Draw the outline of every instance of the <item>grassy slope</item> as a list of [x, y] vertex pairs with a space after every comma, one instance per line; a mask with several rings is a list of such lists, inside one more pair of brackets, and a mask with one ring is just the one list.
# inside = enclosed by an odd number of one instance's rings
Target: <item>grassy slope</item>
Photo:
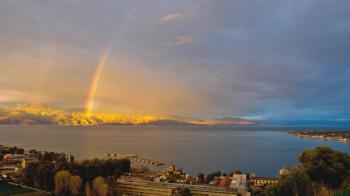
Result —
[[15, 196], [13, 195], [20, 196], [47, 196], [48, 194], [40, 192], [35, 191], [30, 189], [26, 189], [19, 186], [17, 186], [5, 183], [0, 183], [0, 196]]

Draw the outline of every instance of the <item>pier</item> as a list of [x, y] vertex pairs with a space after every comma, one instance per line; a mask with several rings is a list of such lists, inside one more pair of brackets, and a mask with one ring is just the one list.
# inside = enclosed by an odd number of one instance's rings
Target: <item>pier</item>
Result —
[[128, 160], [133, 161], [145, 164], [159, 166], [164, 166], [165, 164], [165, 163], [153, 160], [142, 158], [137, 155], [133, 154], [111, 154], [107, 153], [104, 155], [110, 158], [121, 159], [130, 159]]

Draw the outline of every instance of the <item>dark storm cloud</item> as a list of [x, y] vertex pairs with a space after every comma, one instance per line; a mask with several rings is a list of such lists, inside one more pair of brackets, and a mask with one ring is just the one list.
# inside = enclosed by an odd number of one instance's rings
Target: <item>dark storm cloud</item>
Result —
[[[10, 71], [9, 64], [25, 69], [17, 63], [28, 62], [31, 57], [35, 61], [51, 61], [51, 70], [56, 72], [51, 74], [54, 79], [44, 89], [48, 88], [63, 75], [76, 84], [78, 90], [86, 88], [90, 74], [101, 51], [113, 40], [111, 56], [107, 68], [108, 72], [101, 83], [100, 99], [107, 107], [126, 108], [131, 111], [143, 110], [147, 113], [153, 109], [160, 113], [205, 116], [248, 116], [265, 119], [343, 119], [349, 116], [350, 80], [350, 57], [348, 53], [350, 49], [350, 2], [343, 0], [336, 1], [314, 0], [220, 1], [102, 1], [25, 1], [16, 0], [0, 2], [1, 56], [5, 61], [0, 64], [1, 68]], [[18, 86], [16, 90], [23, 91], [28, 87], [26, 79], [6, 75], [0, 85]], [[51, 89], [50, 94], [61, 97], [60, 101], [75, 100], [79, 103], [79, 98], [85, 94], [84, 89], [75, 97]], [[124, 89], [134, 89], [140, 97], [145, 97], [146, 101], [135, 104], [135, 94]], [[152, 77], [149, 85], [141, 85], [148, 77]], [[113, 89], [115, 82], [120, 86], [120, 91]], [[116, 79], [120, 74], [125, 77], [123, 81]], [[53, 99], [51, 95], [46, 95], [49, 102]], [[38, 66], [34, 61], [27, 66]], [[27, 59], [19, 62], [18, 56]], [[123, 88], [123, 95], [119, 95]]]

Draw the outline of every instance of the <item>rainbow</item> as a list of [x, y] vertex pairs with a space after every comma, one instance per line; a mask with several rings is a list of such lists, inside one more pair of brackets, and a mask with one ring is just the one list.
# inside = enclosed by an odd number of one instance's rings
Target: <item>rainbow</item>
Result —
[[99, 60], [92, 78], [91, 81], [88, 92], [85, 104], [85, 115], [90, 118], [92, 114], [96, 92], [100, 78], [103, 68], [107, 61], [109, 53], [109, 48], [106, 48], [103, 53], [99, 59]]

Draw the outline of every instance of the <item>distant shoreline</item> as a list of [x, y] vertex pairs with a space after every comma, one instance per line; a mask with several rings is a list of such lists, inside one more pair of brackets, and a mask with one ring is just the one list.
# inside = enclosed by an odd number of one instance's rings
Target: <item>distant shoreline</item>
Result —
[[339, 142], [350, 143], [350, 131], [348, 130], [323, 130], [319, 131], [313, 130], [296, 130], [294, 131], [290, 131], [289, 133], [298, 137], [306, 137], [314, 139], [329, 140], [335, 140]]

